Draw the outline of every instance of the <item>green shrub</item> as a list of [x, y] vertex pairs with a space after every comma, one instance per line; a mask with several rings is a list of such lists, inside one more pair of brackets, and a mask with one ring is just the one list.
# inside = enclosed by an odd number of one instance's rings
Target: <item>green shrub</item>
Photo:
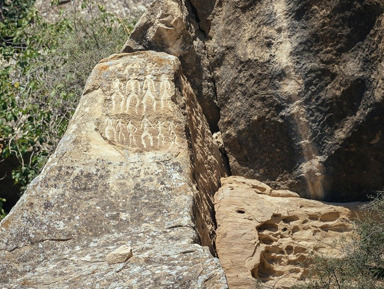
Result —
[[342, 243], [345, 256], [342, 259], [314, 257], [308, 283], [293, 288], [320, 289], [327, 288], [348, 289], [352, 288], [361, 289], [380, 289], [384, 288], [384, 196], [381, 191], [371, 202], [362, 207], [362, 215], [361, 220], [357, 221], [357, 233], [358, 237], [356, 240]]
[[[82, 14], [77, 11], [65, 14], [59, 22], [53, 24], [45, 22], [32, 7], [33, 1], [9, 1], [3, 3], [3, 12], [0, 16], [0, 131], [0, 151], [1, 161], [16, 157], [20, 166], [11, 172], [15, 184], [21, 187], [20, 195], [24, 190], [27, 184], [40, 172], [48, 157], [53, 151], [65, 130], [70, 119], [77, 105], [87, 78], [93, 68], [99, 60], [119, 51], [123, 43], [128, 37], [134, 25], [134, 20], [121, 20], [106, 12], [102, 6], [98, 5], [98, 11]], [[84, 1], [81, 9], [89, 9], [90, 1]], [[0, 197], [5, 195], [0, 189]], [[2, 200], [0, 200], [0, 210], [2, 207]]]

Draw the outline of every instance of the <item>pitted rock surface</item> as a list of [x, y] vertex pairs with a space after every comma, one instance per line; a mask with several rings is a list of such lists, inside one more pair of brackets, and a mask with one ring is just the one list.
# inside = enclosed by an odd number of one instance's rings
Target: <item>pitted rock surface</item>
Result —
[[[213, 203], [213, 194], [218, 188], [221, 176], [225, 175], [218, 148], [215, 144], [201, 110], [189, 85], [181, 73], [180, 64], [176, 57], [155, 51], [128, 54], [114, 55], [102, 61], [96, 66], [88, 80], [82, 98], [66, 133], [40, 175], [33, 181], [19, 202], [0, 224], [0, 287], [17, 288], [227, 288], [225, 277], [218, 260], [211, 255], [214, 225], [211, 215]], [[105, 257], [122, 246], [133, 248], [133, 256], [122, 263], [108, 264]]]
[[345, 207], [332, 205], [313, 200], [299, 198], [295, 193], [281, 190], [277, 191], [258, 181], [233, 176], [222, 180], [223, 185], [215, 195], [215, 208], [218, 228], [216, 246], [219, 258], [228, 279], [229, 288], [256, 288], [256, 280], [262, 281], [263, 288], [290, 288], [307, 275], [308, 264], [314, 256], [333, 257], [339, 257], [343, 256], [341, 241], [346, 242], [354, 236], [354, 228], [350, 219], [351, 211]]
[[350, 201], [362, 199], [384, 186], [384, 137], [384, 99], [383, 69], [384, 3], [380, 0], [336, 0], [252, 1], [248, 0], [236, 1], [193, 0], [189, 1], [158, 0], [141, 20], [123, 50], [148, 49], [167, 52], [178, 56], [213, 130], [220, 130], [233, 174], [261, 180], [274, 188], [289, 189], [307, 197], [332, 201]]

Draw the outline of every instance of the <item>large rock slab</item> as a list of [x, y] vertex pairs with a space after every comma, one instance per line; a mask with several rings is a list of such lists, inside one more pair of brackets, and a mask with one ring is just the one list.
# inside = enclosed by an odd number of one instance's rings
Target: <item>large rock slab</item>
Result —
[[218, 229], [216, 246], [219, 258], [227, 277], [229, 288], [255, 288], [257, 280], [267, 288], [290, 288], [307, 275], [308, 266], [314, 256], [333, 257], [343, 256], [342, 243], [353, 237], [353, 226], [350, 220], [351, 211], [344, 207], [327, 204], [317, 201], [299, 198], [297, 194], [286, 190], [273, 190], [268, 186], [258, 181], [246, 179], [242, 177], [230, 177], [221, 180], [223, 185], [215, 195], [215, 206]]
[[[187, 74], [206, 115], [213, 115], [209, 119], [211, 129], [221, 131], [232, 173], [263, 181], [275, 188], [289, 189], [311, 198], [339, 201], [350, 201], [360, 199], [384, 186], [384, 164], [383, 135], [384, 100], [383, 67], [384, 3], [379, 0], [323, 0], [319, 1], [305, 0], [252, 1], [248, 0], [234, 1], [183, 1], [159, 0], [142, 19], [126, 45], [124, 50], [149, 49], [168, 52], [179, 56], [184, 68], [192, 72]], [[181, 38], [168, 38], [162, 36], [173, 32]], [[183, 39], [182, 45], [172, 39]]]
[[115, 55], [100, 62], [95, 68], [89, 78], [79, 105], [64, 136], [42, 172], [31, 184], [11, 213], [0, 224], [0, 284], [8, 288], [227, 288], [225, 277], [218, 260], [209, 251], [213, 250], [214, 222], [212, 218], [213, 194], [218, 188], [221, 176], [225, 174], [218, 149], [213, 140], [207, 124], [191, 88], [182, 73], [177, 58], [163, 53], [143, 52], [138, 53]]

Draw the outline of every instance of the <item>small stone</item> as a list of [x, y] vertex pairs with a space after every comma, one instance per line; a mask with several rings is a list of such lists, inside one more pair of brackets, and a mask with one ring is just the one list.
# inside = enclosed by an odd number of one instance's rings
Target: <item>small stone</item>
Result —
[[125, 262], [130, 258], [133, 256], [132, 249], [132, 248], [125, 245], [124, 245], [122, 246], [121, 246], [117, 249], [113, 251], [106, 256], [106, 260], [110, 265], [113, 264], [121, 263]]

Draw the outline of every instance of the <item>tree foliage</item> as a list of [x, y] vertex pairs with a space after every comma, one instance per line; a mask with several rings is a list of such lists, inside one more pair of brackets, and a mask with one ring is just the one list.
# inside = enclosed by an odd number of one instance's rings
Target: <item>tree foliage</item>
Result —
[[[24, 0], [8, 1], [0, 0], [0, 108], [0, 162], [12, 158], [18, 160], [19, 166], [12, 171], [12, 176], [0, 176], [0, 177], [12, 177], [14, 184], [21, 187], [20, 195], [29, 182], [40, 172], [48, 157], [54, 150], [60, 138], [65, 131], [68, 123], [76, 107], [86, 80], [92, 69], [99, 60], [113, 53], [118, 52], [123, 43], [128, 37], [134, 25], [133, 19], [127, 20], [122, 20], [106, 12], [103, 6], [98, 5], [97, 11], [91, 7], [96, 7], [89, 1], [83, 1], [80, 9], [88, 9], [86, 14], [76, 10], [62, 15], [61, 19], [55, 23], [49, 23], [43, 20], [34, 8], [32, 0]], [[2, 210], [2, 203], [5, 199], [0, 199], [0, 213]], [[0, 197], [3, 195], [0, 187]]]

